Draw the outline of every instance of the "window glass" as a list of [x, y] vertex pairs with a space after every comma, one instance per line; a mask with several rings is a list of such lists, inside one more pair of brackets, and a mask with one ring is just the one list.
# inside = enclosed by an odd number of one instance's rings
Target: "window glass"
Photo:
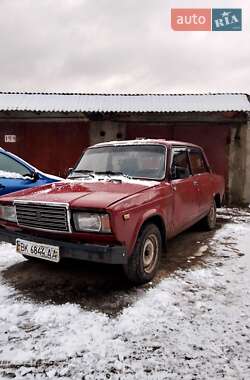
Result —
[[77, 170], [82, 170], [99, 171], [101, 172], [106, 170], [108, 166], [109, 157], [109, 153], [107, 150], [101, 149], [88, 149], [84, 154], [81, 160], [76, 169]]
[[173, 149], [173, 155], [171, 169], [171, 175], [172, 179], [182, 179], [186, 178], [190, 176], [190, 170], [188, 158], [186, 149]]
[[7, 176], [8, 173], [13, 173], [18, 174], [22, 176], [29, 175], [31, 174], [29, 170], [24, 166], [12, 158], [2, 153], [0, 153], [0, 172], [2, 176], [3, 176], [5, 172]]
[[75, 169], [70, 175], [70, 177], [79, 176], [81, 171], [106, 172], [118, 172], [134, 178], [157, 179], [163, 179], [165, 175], [166, 149], [163, 145], [155, 145], [149, 144], [145, 145], [141, 144], [129, 145], [122, 145], [106, 146], [95, 148], [91, 148], [87, 150]]
[[204, 159], [201, 151], [197, 150], [190, 150], [189, 155], [190, 159], [191, 169], [193, 174], [198, 174], [206, 172], [208, 172], [208, 168]]

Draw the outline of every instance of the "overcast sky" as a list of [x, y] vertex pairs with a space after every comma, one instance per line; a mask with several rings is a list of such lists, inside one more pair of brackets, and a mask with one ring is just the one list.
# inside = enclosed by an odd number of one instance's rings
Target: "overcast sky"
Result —
[[[234, 0], [177, 0], [173, 1], [161, 0], [0, 0], [0, 91], [33, 91], [98, 92], [152, 92], [156, 93], [221, 92], [250, 92], [250, 1]], [[173, 32], [170, 27], [170, 7], [176, 8], [187, 7], [243, 8], [244, 32]]]

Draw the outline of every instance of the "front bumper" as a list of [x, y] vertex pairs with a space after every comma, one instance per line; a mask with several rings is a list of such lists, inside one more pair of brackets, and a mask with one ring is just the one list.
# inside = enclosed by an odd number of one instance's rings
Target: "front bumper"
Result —
[[124, 246], [118, 246], [102, 245], [83, 243], [74, 243], [61, 241], [40, 237], [35, 236], [23, 233], [14, 232], [0, 229], [0, 240], [10, 243], [15, 244], [17, 238], [23, 239], [32, 242], [50, 245], [58, 246], [60, 249], [60, 258], [70, 258], [80, 260], [103, 263], [112, 264], [126, 264], [128, 259], [126, 249]]

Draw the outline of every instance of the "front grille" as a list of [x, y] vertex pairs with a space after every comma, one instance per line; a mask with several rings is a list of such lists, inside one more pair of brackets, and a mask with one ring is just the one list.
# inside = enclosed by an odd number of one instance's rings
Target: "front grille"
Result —
[[45, 230], [65, 232], [69, 232], [68, 214], [66, 206], [62, 205], [56, 205], [24, 203], [19, 203], [15, 203], [17, 217], [17, 221], [20, 226], [32, 228]]

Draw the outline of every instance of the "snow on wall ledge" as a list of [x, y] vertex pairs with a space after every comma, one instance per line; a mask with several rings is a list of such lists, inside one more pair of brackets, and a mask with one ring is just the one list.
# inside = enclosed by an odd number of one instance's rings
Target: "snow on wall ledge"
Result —
[[0, 111], [24, 111], [47, 112], [226, 112], [235, 111], [250, 112], [250, 103], [246, 94], [198, 94], [194, 95], [182, 94], [95, 94], [63, 93], [12, 93], [0, 92]]

